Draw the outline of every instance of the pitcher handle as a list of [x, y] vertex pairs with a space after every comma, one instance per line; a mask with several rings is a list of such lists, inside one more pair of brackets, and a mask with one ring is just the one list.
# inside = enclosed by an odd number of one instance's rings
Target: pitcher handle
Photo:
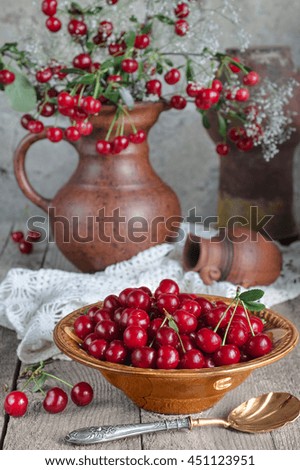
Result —
[[25, 165], [25, 161], [29, 148], [35, 143], [46, 138], [47, 130], [47, 126], [41, 133], [37, 134], [29, 133], [22, 139], [14, 153], [14, 171], [18, 185], [24, 194], [29, 200], [42, 209], [47, 212], [51, 200], [44, 197], [35, 191], [28, 179], [26, 170]]

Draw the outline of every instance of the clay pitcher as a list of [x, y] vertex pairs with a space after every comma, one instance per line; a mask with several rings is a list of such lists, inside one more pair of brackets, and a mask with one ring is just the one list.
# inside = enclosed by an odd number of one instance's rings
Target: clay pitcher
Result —
[[[180, 204], [175, 193], [154, 171], [149, 160], [149, 147], [147, 141], [140, 144], [131, 144], [120, 154], [107, 156], [97, 154], [96, 149], [96, 141], [105, 138], [112, 121], [115, 111], [115, 106], [103, 106], [98, 116], [92, 118], [94, 129], [92, 135], [82, 138], [73, 144], [79, 155], [79, 164], [70, 179], [51, 200], [44, 198], [33, 189], [27, 177], [25, 163], [27, 152], [32, 144], [46, 137], [46, 131], [37, 135], [29, 134], [22, 140], [15, 153], [14, 166], [17, 181], [25, 196], [47, 213], [56, 244], [65, 257], [83, 272], [93, 272], [104, 270], [107, 266], [129, 259], [140, 252], [153, 246], [175, 238], [181, 214]], [[132, 123], [138, 129], [143, 129], [148, 133], [166, 106], [162, 103], [138, 103], [124, 120], [124, 136], [132, 132]]]
[[210, 238], [203, 238], [191, 233], [187, 237], [184, 247], [183, 254], [183, 265], [185, 270], [198, 272], [204, 284], [209, 285], [216, 281], [227, 281], [247, 288], [258, 285], [262, 286], [271, 284], [277, 279], [280, 274], [282, 265], [282, 255], [277, 245], [272, 241], [265, 238], [261, 233], [252, 231], [245, 228], [234, 227], [232, 230], [220, 229], [217, 235]]

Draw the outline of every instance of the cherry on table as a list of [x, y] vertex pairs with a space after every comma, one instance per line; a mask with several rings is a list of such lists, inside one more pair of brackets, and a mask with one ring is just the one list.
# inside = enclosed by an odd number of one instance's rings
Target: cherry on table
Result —
[[74, 403], [78, 406], [85, 406], [89, 404], [93, 399], [94, 394], [93, 389], [89, 383], [85, 382], [80, 382], [76, 384], [72, 387], [71, 394], [71, 398]]
[[46, 396], [43, 401], [43, 407], [48, 413], [55, 414], [62, 412], [66, 407], [68, 402], [68, 397], [65, 391], [58, 387], [54, 387], [47, 392]]
[[24, 415], [26, 413], [28, 405], [28, 400], [27, 396], [24, 392], [20, 391], [11, 391], [6, 397], [4, 403], [4, 409], [6, 413], [13, 417], [20, 417]]
[[14, 242], [17, 243], [18, 243], [24, 239], [24, 233], [21, 231], [15, 231], [11, 233], [11, 237]]
[[33, 250], [33, 246], [31, 242], [25, 240], [21, 240], [19, 244], [19, 249], [22, 254], [30, 254], [32, 251]]

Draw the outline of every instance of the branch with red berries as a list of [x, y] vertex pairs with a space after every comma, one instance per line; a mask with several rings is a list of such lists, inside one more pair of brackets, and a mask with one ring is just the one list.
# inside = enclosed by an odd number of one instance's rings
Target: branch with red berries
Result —
[[[93, 132], [92, 116], [100, 115], [103, 105], [110, 104], [116, 107], [115, 117], [105, 139], [97, 142], [96, 151], [102, 155], [118, 154], [130, 144], [141, 144], [147, 137], [145, 131], [133, 126], [130, 135], [124, 135], [124, 126], [114, 124], [121, 122], [137, 102], [162, 100], [175, 110], [182, 111], [190, 104], [201, 114], [204, 127], [209, 129], [211, 112], [216, 116], [220, 138], [215, 151], [225, 157], [230, 151], [230, 143], [236, 145], [240, 151], [246, 152], [259, 145], [263, 146], [267, 160], [276, 154], [276, 146], [290, 136], [290, 119], [284, 109], [295, 85], [292, 81], [279, 89], [274, 83], [264, 84], [256, 71], [251, 70], [236, 57], [230, 57], [207, 46], [208, 38], [202, 48], [198, 46], [204, 39], [199, 28], [205, 18], [206, 10], [196, 1], [174, 3], [166, 1], [148, 1], [144, 18], [139, 18], [135, 15], [134, 2], [111, 0], [95, 2], [84, 8], [77, 2], [71, 2], [65, 7], [60, 9], [58, 0], [43, 0], [41, 10], [46, 17], [45, 26], [52, 37], [62, 34], [61, 41], [70, 55], [63, 63], [60, 57], [50, 57], [41, 66], [41, 58], [19, 48], [18, 43], [6, 43], [0, 49], [0, 89], [4, 90], [13, 109], [24, 113], [21, 119], [22, 126], [32, 134], [43, 132], [45, 119], [52, 118], [56, 122], [47, 129], [47, 138], [55, 144], [65, 138], [73, 143]], [[276, 125], [272, 125], [272, 99], [276, 104]], [[65, 130], [57, 123], [62, 116], [69, 121]], [[110, 18], [115, 13], [115, 22]], [[266, 107], [264, 100], [270, 100]], [[268, 108], [270, 116], [265, 115]]]

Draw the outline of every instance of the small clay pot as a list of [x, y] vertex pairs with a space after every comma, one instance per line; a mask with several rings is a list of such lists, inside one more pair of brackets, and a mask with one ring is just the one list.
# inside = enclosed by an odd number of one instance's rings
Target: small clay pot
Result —
[[243, 228], [234, 228], [234, 230], [220, 229], [218, 235], [209, 239], [200, 237], [194, 234], [189, 234], [186, 240], [183, 252], [183, 266], [186, 271], [193, 271], [198, 272], [204, 284], [209, 285], [216, 281], [227, 281], [247, 288], [258, 285], [268, 285], [273, 283], [278, 277], [281, 271], [282, 265], [282, 256], [280, 250], [274, 242], [265, 238], [259, 233]]

